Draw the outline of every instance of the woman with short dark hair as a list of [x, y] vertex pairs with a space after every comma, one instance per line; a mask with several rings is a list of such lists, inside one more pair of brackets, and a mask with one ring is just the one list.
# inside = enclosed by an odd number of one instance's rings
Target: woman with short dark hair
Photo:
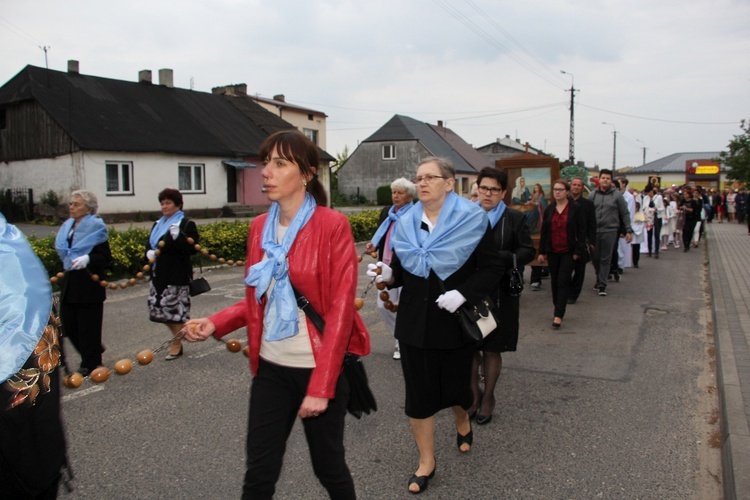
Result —
[[[191, 301], [189, 293], [189, 285], [193, 275], [191, 256], [197, 252], [194, 245], [199, 242], [200, 237], [195, 223], [187, 218], [183, 211], [183, 196], [177, 189], [167, 188], [158, 193], [162, 216], [152, 227], [147, 246], [146, 258], [152, 265], [152, 279], [150, 285], [148, 301], [149, 317], [151, 321], [165, 324], [174, 338], [190, 316]], [[183, 347], [180, 339], [175, 337], [165, 358], [169, 361], [182, 357]]]

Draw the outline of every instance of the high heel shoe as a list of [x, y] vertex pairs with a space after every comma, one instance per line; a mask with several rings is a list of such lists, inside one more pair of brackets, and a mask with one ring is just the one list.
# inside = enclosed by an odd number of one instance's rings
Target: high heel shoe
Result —
[[493, 398], [492, 408], [489, 414], [490, 415], [486, 415], [478, 414], [476, 420], [478, 425], [485, 425], [490, 423], [492, 419], [496, 400]]
[[[423, 492], [428, 488], [429, 480], [433, 478], [435, 474], [436, 470], [436, 462], [435, 466], [430, 474], [426, 476], [420, 476], [414, 475], [409, 479], [407, 488], [409, 492], [413, 494], [419, 494]], [[419, 487], [419, 491], [413, 491], [409, 488], [412, 484], [415, 484]]]
[[[457, 438], [457, 444], [458, 450], [462, 453], [468, 453], [471, 449], [473, 442], [473, 430], [469, 429], [471, 430], [465, 435], [461, 435], [457, 430], [456, 440]], [[470, 449], [464, 450], [460, 447], [464, 444], [468, 444]]]
[[169, 361], [177, 359], [183, 355], [183, 347], [181, 344], [179, 352], [175, 354], [168, 353], [166, 357], [165, 358], [166, 361]]
[[[553, 328], [560, 328], [560, 327], [562, 323], [562, 319], [557, 317], [556, 316], [553, 320], [552, 325]], [[558, 322], [554, 321], [558, 319], [561, 320]]]

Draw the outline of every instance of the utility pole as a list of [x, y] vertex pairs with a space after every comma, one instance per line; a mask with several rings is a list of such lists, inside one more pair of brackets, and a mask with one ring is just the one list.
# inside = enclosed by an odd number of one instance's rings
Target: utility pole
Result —
[[569, 161], [572, 166], [575, 162], [574, 147], [574, 142], [575, 138], [574, 133], [574, 100], [575, 92], [579, 90], [574, 88], [574, 75], [561, 69], [561, 73], [571, 76], [571, 86], [569, 90], [570, 94], [570, 118], [569, 141]]
[[613, 178], [615, 177], [616, 165], [616, 150], [617, 136], [617, 132], [614, 124], [606, 122], [602, 122], [602, 124], [609, 125], [613, 127], [613, 138], [614, 136], [613, 145], [613, 155], [612, 168]]
[[646, 152], [647, 148], [645, 142], [639, 139], [636, 139], [636, 141], [641, 142], [643, 145], [643, 147], [641, 148], [643, 152], [643, 158], [642, 165], [645, 165], [646, 161]]

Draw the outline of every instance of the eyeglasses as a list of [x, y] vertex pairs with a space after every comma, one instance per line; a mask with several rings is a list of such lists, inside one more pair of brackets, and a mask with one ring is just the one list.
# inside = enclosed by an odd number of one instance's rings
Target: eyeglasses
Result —
[[482, 193], [483, 194], [488, 194], [495, 195], [504, 190], [496, 187], [478, 186], [478, 192]]
[[558, 191], [558, 192], [562, 191], [566, 191], [566, 189], [564, 188], [553, 188], [553, 191]]
[[412, 179], [412, 183], [419, 184], [423, 181], [428, 184], [430, 184], [436, 179], [446, 179], [448, 178], [444, 176], [432, 175], [427, 174], [429, 175], [422, 176], [418, 176]]

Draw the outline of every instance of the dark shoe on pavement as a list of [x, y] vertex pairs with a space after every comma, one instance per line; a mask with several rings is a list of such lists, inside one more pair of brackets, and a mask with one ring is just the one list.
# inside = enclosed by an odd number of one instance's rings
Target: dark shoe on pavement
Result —
[[601, 296], [607, 296], [606, 288], [604, 286], [600, 286], [598, 289], [598, 295]]

